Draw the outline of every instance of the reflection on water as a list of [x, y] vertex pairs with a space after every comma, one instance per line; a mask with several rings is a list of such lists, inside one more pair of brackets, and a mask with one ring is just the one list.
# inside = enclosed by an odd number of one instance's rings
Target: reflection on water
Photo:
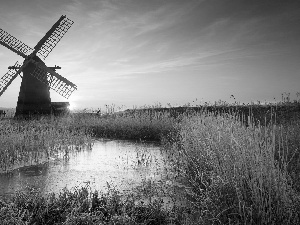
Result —
[[62, 160], [53, 160], [47, 163], [41, 165], [29, 166], [20, 168], [8, 174], [0, 174], [0, 195], [13, 193], [19, 190], [24, 190], [27, 186], [32, 187], [39, 188], [42, 193], [58, 192], [65, 187], [70, 188], [77, 186], [81, 186], [89, 183], [92, 189], [102, 190], [106, 190], [107, 183], [115, 185], [121, 191], [130, 189], [140, 184], [145, 179], [159, 180], [164, 174], [164, 161], [160, 151], [159, 145], [154, 143], [135, 143], [127, 141], [97, 140], [91, 149], [79, 152], [71, 155], [68, 161]]

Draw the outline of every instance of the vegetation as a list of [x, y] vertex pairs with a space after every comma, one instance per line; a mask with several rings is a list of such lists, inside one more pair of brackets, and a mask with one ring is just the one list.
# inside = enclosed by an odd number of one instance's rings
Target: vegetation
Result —
[[162, 137], [174, 129], [178, 121], [168, 112], [159, 112], [154, 109], [145, 111], [135, 110], [119, 113], [105, 114], [101, 116], [97, 114], [92, 114], [78, 113], [72, 115], [73, 122], [72, 126], [79, 129], [84, 128], [92, 133], [94, 137], [110, 138], [115, 139], [140, 140], [156, 141], [160, 141]]
[[31, 190], [27, 193], [18, 193], [12, 198], [0, 201], [0, 220], [7, 224], [204, 224], [300, 224], [300, 146], [300, 120], [299, 116], [300, 106], [299, 102], [287, 102], [275, 105], [227, 106], [209, 106], [202, 108], [181, 107], [176, 109], [156, 108], [129, 110], [119, 113], [95, 114], [81, 113], [73, 114], [60, 118], [41, 118], [33, 120], [2, 120], [0, 124], [1, 160], [2, 170], [7, 170], [22, 161], [37, 160], [42, 157], [54, 157], [61, 154], [66, 156], [70, 151], [78, 151], [95, 137], [160, 141], [164, 148], [174, 176], [173, 183], [180, 183], [187, 201], [185, 206], [177, 206], [167, 209], [163, 207], [162, 199], [152, 201], [148, 204], [137, 203], [137, 194], [122, 195], [111, 188], [105, 193], [92, 192], [88, 187], [71, 190], [64, 190], [58, 195], [41, 196], [38, 192]]
[[300, 120], [294, 122], [295, 124], [284, 127], [270, 124], [266, 126], [244, 126], [241, 122], [231, 115], [214, 116], [209, 113], [204, 113], [184, 118], [181, 124], [181, 129], [166, 146], [169, 152], [170, 160], [186, 187], [186, 193], [194, 211], [197, 215], [197, 224], [300, 224], [300, 207], [299, 182], [297, 178], [299, 174]]
[[67, 117], [63, 118], [45, 117], [29, 120], [2, 120], [0, 124], [0, 155], [1, 153], [0, 162], [0, 171], [7, 171], [15, 168], [15, 166], [25, 164], [41, 163], [41, 162], [49, 159], [50, 157], [65, 156], [70, 152], [79, 150], [87, 144], [89, 145], [92, 143], [91, 139], [91, 135], [88, 130], [83, 129], [74, 129], [72, 125], [72, 119]]
[[0, 201], [0, 220], [2, 225], [8, 225], [13, 224], [17, 225], [34, 224], [66, 224], [70, 225], [85, 224], [169, 224], [178, 224], [178, 219], [174, 213], [175, 212], [163, 210], [161, 201], [155, 201], [147, 205], [142, 203], [136, 204], [134, 198], [130, 195], [125, 197], [120, 195], [115, 189], [108, 189], [108, 193], [100, 193], [96, 191], [92, 191], [86, 186], [81, 188], [76, 188], [72, 191], [65, 189], [57, 196], [53, 194], [44, 197], [37, 191], [32, 189], [25, 193], [16, 193], [13, 199]]

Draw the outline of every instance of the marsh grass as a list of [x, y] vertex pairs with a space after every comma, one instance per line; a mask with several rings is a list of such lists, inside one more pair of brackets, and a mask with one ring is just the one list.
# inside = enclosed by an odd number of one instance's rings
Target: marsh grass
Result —
[[4, 172], [15, 168], [19, 166], [41, 163], [42, 161], [46, 161], [50, 158], [54, 158], [60, 155], [63, 157], [67, 157], [70, 152], [78, 151], [86, 146], [92, 144], [91, 135], [86, 129], [73, 129], [72, 124], [73, 123], [71, 119], [66, 117], [62, 118], [44, 117], [43, 118], [31, 120], [1, 120], [0, 125], [0, 171]]
[[135, 140], [141, 140], [160, 141], [162, 136], [166, 135], [166, 134], [175, 129], [175, 125], [177, 124], [176, 119], [168, 112], [159, 112], [154, 109], [150, 109], [145, 111], [137, 110], [132, 110], [119, 113], [107, 114], [102, 115], [92, 114], [77, 113], [72, 115], [76, 123], [73, 125], [76, 127], [85, 127], [91, 131], [95, 137], [118, 139]]
[[135, 197], [131, 195], [124, 196], [108, 185], [108, 189], [106, 193], [93, 191], [87, 186], [70, 190], [64, 189], [59, 195], [51, 194], [42, 197], [38, 190], [30, 189], [26, 193], [22, 192], [17, 193], [11, 201], [0, 201], [0, 219], [3, 225], [14, 224], [18, 225], [33, 224], [66, 224], [70, 225], [81, 224], [118, 224], [122, 225], [131, 224], [176, 224], [177, 217], [173, 218], [172, 213], [164, 210], [160, 201], [154, 201], [150, 204], [146, 205], [142, 203], [135, 204]]
[[[171, 111], [155, 109], [145, 110], [131, 110], [120, 113], [109, 113], [102, 115], [83, 113], [72, 114], [61, 118], [52, 117], [26, 121], [18, 120], [2, 120], [0, 124], [1, 166], [5, 170], [22, 161], [28, 162], [37, 161], [43, 157], [54, 157], [60, 153], [65, 156], [72, 152], [79, 150], [87, 143], [91, 143], [94, 137], [160, 141], [165, 148], [168, 159], [167, 163], [171, 165], [174, 182], [181, 183], [188, 204], [184, 206], [174, 205], [173, 209], [165, 210], [161, 200], [154, 198], [160, 188], [165, 188], [165, 194], [168, 185], [158, 187], [156, 183], [145, 181], [138, 193], [150, 198], [150, 202], [136, 204], [137, 195], [125, 196], [110, 189], [107, 194], [92, 192], [87, 188], [72, 190], [62, 190], [59, 196], [51, 195], [47, 197], [40, 196], [38, 192], [18, 193], [12, 201], [0, 202], [0, 218], [8, 224], [32, 224], [36, 223], [53, 224], [55, 219], [57, 224], [204, 224], [300, 224], [300, 198], [300, 151], [300, 131], [299, 104], [292, 107], [296, 110], [291, 119], [285, 106], [278, 104], [278, 111], [266, 110], [260, 114], [258, 109], [256, 113], [250, 112], [247, 116], [233, 111], [211, 112], [207, 109], [182, 111], [178, 114]], [[137, 158], [142, 166], [152, 162], [147, 154], [137, 153]], [[98, 204], [98, 208], [92, 207]]]
[[[249, 117], [248, 126], [244, 126], [236, 116], [228, 114], [216, 115], [207, 112], [203, 112], [183, 119], [180, 132], [173, 137], [174, 141], [167, 144], [170, 154], [170, 159], [179, 176], [183, 177], [187, 196], [193, 207], [194, 213], [197, 217], [197, 223], [204, 224], [298, 224], [300, 220], [299, 195], [295, 188], [296, 178], [295, 174], [300, 174], [289, 164], [293, 162], [295, 166], [299, 160], [294, 157], [299, 153], [299, 148], [292, 148], [300, 143], [295, 140], [295, 136], [299, 137], [299, 127], [291, 130], [287, 127], [269, 124], [254, 126]], [[291, 173], [294, 173], [294, 179], [292, 179]]]

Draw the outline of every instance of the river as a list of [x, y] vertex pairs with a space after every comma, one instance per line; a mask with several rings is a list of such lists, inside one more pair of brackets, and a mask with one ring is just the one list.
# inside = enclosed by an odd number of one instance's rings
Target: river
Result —
[[38, 189], [43, 195], [51, 192], [58, 193], [65, 187], [70, 189], [88, 184], [94, 190], [106, 191], [108, 187], [114, 187], [121, 192], [130, 190], [149, 180], [154, 182], [163, 180], [167, 182], [166, 161], [158, 143], [146, 143], [118, 140], [106, 140], [103, 139], [95, 141], [92, 147], [75, 153], [70, 153], [68, 160], [61, 158], [52, 159], [42, 164], [21, 167], [10, 172], [0, 174], [0, 195], [6, 195], [13, 194], [18, 191], [24, 191], [29, 187]]

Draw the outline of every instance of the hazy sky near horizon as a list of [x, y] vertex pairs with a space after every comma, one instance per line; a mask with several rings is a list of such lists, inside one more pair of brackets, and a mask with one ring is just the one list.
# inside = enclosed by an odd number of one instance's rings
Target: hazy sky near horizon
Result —
[[[97, 108], [107, 104], [124, 105], [128, 107], [171, 103], [171, 105], [180, 105], [197, 100], [196, 103], [222, 100], [232, 102], [231, 94], [240, 102], [281, 100], [281, 93], [288, 92], [293, 95], [300, 90], [300, 1], [296, 0], [50, 0], [2, 0], [0, 4], [0, 27], [33, 48], [62, 14], [74, 21], [73, 25], [44, 62], [49, 66], [59, 65], [63, 69], [56, 71], [77, 85], [79, 89], [67, 100], [51, 91], [52, 101], [68, 101], [77, 108]], [[0, 107], [16, 107], [21, 80], [19, 76], [0, 98]], [[8, 71], [7, 67], [23, 59], [0, 44], [0, 77]]]

